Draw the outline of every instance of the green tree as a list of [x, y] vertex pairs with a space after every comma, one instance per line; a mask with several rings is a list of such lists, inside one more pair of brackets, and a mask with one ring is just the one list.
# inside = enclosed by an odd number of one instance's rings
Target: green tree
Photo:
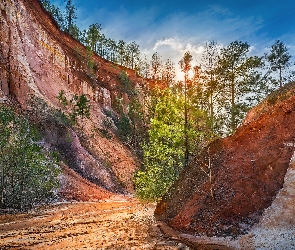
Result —
[[77, 119], [80, 118], [83, 120], [85, 118], [90, 118], [90, 107], [91, 107], [88, 103], [89, 101], [85, 95], [83, 94], [80, 96], [79, 96], [75, 94], [70, 101], [70, 102], [72, 109], [70, 116], [71, 119], [74, 124], [77, 123]]
[[71, 31], [71, 35], [77, 40], [82, 43], [83, 41], [83, 34], [80, 30], [79, 27], [75, 24], [73, 24], [72, 27]]
[[133, 128], [131, 122], [129, 118], [126, 114], [122, 113], [119, 118], [115, 123], [116, 126], [118, 130], [117, 132], [120, 138], [123, 142], [125, 144], [131, 148], [133, 148], [132, 146]]
[[126, 93], [129, 95], [127, 96], [132, 96], [134, 94], [134, 90], [129, 78], [129, 76], [127, 72], [123, 70], [123, 72], [122, 70], [119, 76], [120, 84], [121, 82], [122, 86], [121, 90]]
[[173, 86], [176, 77], [175, 66], [171, 59], [167, 59], [167, 60], [164, 65], [162, 71], [162, 80], [165, 84], [165, 87], [169, 87]]
[[129, 56], [130, 60], [130, 61], [127, 66], [131, 68], [131, 69], [135, 69], [136, 65], [136, 63], [139, 59], [140, 55], [139, 45], [134, 41], [130, 43], [127, 46], [127, 52]]
[[51, 13], [53, 17], [58, 24], [61, 29], [64, 30], [65, 28], [65, 18], [62, 12], [59, 8], [52, 4], [51, 4], [49, 0], [41, 0], [41, 3], [46, 10]]
[[184, 126], [183, 115], [181, 111], [183, 107], [183, 99], [179, 98], [168, 89], [163, 90], [158, 90], [158, 97], [154, 109], [154, 116], [151, 120], [150, 124], [150, 128], [148, 132], [149, 136], [149, 142], [143, 145], [144, 153], [144, 158], [143, 169], [137, 172], [134, 178], [137, 195], [142, 199], [154, 201], [161, 197], [169, 189], [173, 182], [177, 179], [178, 175], [182, 168], [184, 155], [183, 146], [184, 142], [183, 135]]
[[290, 63], [291, 56], [288, 51], [288, 49], [285, 44], [281, 41], [277, 40], [274, 45], [271, 46], [271, 49], [270, 54], [266, 55], [266, 58], [270, 65], [270, 70], [273, 72], [279, 72], [279, 86], [282, 87], [283, 83], [283, 72], [291, 66], [291, 61]]
[[26, 119], [14, 113], [12, 109], [5, 106], [0, 106], [0, 208], [27, 209], [42, 202], [48, 201], [54, 197], [54, 190], [58, 187], [59, 183], [57, 177], [60, 172], [55, 160], [50, 156], [51, 155], [38, 144], [39, 138], [36, 129], [32, 128]]
[[85, 39], [86, 46], [90, 47], [91, 50], [95, 52], [97, 52], [97, 44], [99, 41], [101, 37], [101, 25], [97, 23], [93, 24], [91, 24], [86, 32], [86, 36]]
[[219, 96], [218, 92], [220, 87], [217, 80], [217, 74], [216, 70], [220, 48], [215, 41], [209, 41], [205, 45], [201, 63], [202, 73], [201, 80], [202, 78], [204, 89], [204, 95], [206, 96], [208, 105], [208, 110], [210, 115], [211, 125], [211, 129], [212, 133], [218, 132], [218, 114], [220, 111], [219, 106], [217, 101]]
[[157, 80], [160, 78], [160, 74], [162, 66], [162, 63], [160, 55], [159, 56], [158, 52], [155, 52], [152, 56], [151, 64], [151, 68], [152, 74], [151, 72], [152, 78], [152, 79]]
[[116, 57], [117, 49], [117, 45], [116, 41], [112, 39], [108, 39], [107, 41], [108, 55], [107, 59], [115, 63], [117, 63], [117, 55]]
[[91, 106], [87, 103], [91, 102], [87, 99], [86, 95], [82, 94], [79, 98], [76, 105], [77, 109], [76, 111], [78, 116], [82, 118], [82, 119], [86, 118], [90, 118], [90, 108]]
[[83, 94], [79, 96], [75, 94], [72, 97], [70, 101], [68, 101], [63, 90], [61, 90], [58, 95], [57, 98], [64, 109], [68, 106], [69, 103], [70, 107], [69, 118], [73, 124], [77, 123], [78, 118], [84, 119], [85, 118], [90, 118], [90, 111], [91, 105], [87, 103], [91, 102], [87, 99], [86, 95]]
[[[164, 88], [156, 88], [151, 91], [150, 97], [151, 99], [149, 108], [150, 122], [148, 125], [148, 138], [142, 147], [144, 152], [143, 165], [142, 169], [135, 174], [134, 179], [136, 189], [136, 193], [141, 199], [154, 201], [163, 196], [170, 187], [177, 179], [185, 164], [185, 127], [184, 112], [185, 100], [183, 91], [178, 91], [178, 89]], [[191, 155], [196, 155], [207, 144], [211, 137], [207, 114], [191, 101], [187, 103], [189, 112], [186, 130], [187, 137], [188, 137], [187, 146]]]
[[105, 46], [106, 40], [106, 38], [104, 34], [101, 34], [98, 42], [98, 49], [97, 47], [98, 52], [97, 52], [101, 57], [105, 58], [106, 54]]
[[65, 20], [63, 14], [59, 8], [54, 6], [53, 4], [51, 7], [51, 12], [54, 18], [57, 22], [61, 30], [64, 30], [65, 28]]
[[95, 77], [94, 70], [93, 54], [93, 51], [89, 48], [91, 47], [87, 47], [86, 50], [86, 56], [85, 61], [87, 65], [88, 72], [87, 72], [90, 77]]
[[62, 106], [65, 107], [68, 105], [68, 102], [66, 97], [65, 94], [64, 90], [61, 90], [58, 95], [57, 98]]
[[65, 15], [66, 25], [66, 31], [69, 33], [73, 35], [74, 34], [75, 20], [76, 19], [77, 19], [76, 11], [76, 7], [73, 5], [72, 0], [65, 0], [66, 2], [66, 11]]
[[40, 1], [42, 5], [46, 10], [50, 12], [51, 4], [49, 0], [40, 0]]
[[144, 57], [142, 61], [141, 60], [140, 75], [143, 77], [147, 79], [150, 77], [150, 65], [146, 56], [145, 54]]
[[183, 88], [184, 94], [184, 132], [185, 142], [184, 146], [185, 150], [185, 161], [184, 165], [187, 166], [189, 159], [189, 147], [188, 128], [188, 95], [189, 75], [189, 71], [191, 70], [192, 66], [191, 64], [192, 60], [192, 55], [189, 53], [191, 52], [185, 52], [184, 56], [179, 62], [179, 63], [181, 70], [184, 74], [184, 90]]
[[246, 98], [247, 94], [252, 93], [252, 88], [258, 83], [254, 80], [257, 73], [257, 69], [261, 67], [262, 63], [261, 58], [254, 56], [248, 56], [250, 46], [246, 43], [239, 41], [234, 41], [227, 46], [221, 49], [218, 59], [218, 65], [217, 69], [219, 85], [221, 87], [219, 103], [224, 108], [223, 112], [226, 116], [224, 117], [227, 133], [233, 133], [244, 117], [249, 108], [250, 104], [246, 102]]
[[119, 41], [117, 45], [118, 61], [118, 63], [122, 66], [124, 65], [124, 61], [126, 50], [126, 42], [122, 40], [119, 40]]

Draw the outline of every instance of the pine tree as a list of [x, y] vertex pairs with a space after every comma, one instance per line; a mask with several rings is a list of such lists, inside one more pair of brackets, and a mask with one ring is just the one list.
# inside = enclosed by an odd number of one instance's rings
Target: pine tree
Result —
[[126, 50], [126, 42], [122, 40], [119, 40], [118, 45], [117, 43], [117, 48], [118, 52], [117, 50], [118, 56], [118, 63], [122, 66], [124, 65], [124, 61]]
[[160, 55], [159, 56], [158, 52], [156, 52], [152, 55], [151, 66], [151, 71], [152, 79], [157, 80], [161, 77], [159, 75], [162, 67], [162, 63]]
[[66, 23], [66, 31], [71, 34], [73, 35], [74, 33], [75, 19], [77, 19], [76, 11], [76, 7], [73, 5], [72, 0], [64, 0], [67, 1], [66, 6], [66, 11], [65, 15]]
[[171, 59], [167, 59], [167, 60], [164, 65], [162, 71], [162, 81], [165, 83], [165, 87], [170, 87], [174, 84], [176, 76], [175, 67], [175, 66]]
[[134, 42], [129, 43], [126, 48], [127, 51], [126, 51], [129, 56], [128, 55], [129, 60], [127, 66], [128, 67], [132, 69], [135, 69], [136, 65], [136, 63], [139, 59], [140, 55], [139, 45]]
[[59, 8], [52, 4], [51, 4], [49, 0], [41, 0], [41, 3], [46, 10], [51, 13], [52, 16], [58, 24], [61, 30], [64, 30], [65, 28], [65, 18], [62, 12]]
[[147, 79], [150, 78], [150, 65], [146, 56], [145, 54], [144, 57], [142, 61], [141, 60], [140, 75], [143, 77]]
[[202, 55], [202, 60], [201, 64], [202, 72], [202, 77], [204, 88], [205, 96], [207, 96], [208, 110], [210, 115], [211, 123], [211, 131], [216, 133], [218, 129], [217, 124], [218, 102], [217, 104], [218, 96], [218, 89], [219, 87], [217, 79], [217, 74], [216, 70], [220, 48], [215, 41], [210, 41], [205, 45], [205, 49]]
[[224, 109], [224, 114], [228, 115], [225, 117], [227, 133], [233, 133], [244, 117], [245, 113], [249, 108], [249, 104], [244, 100], [247, 94], [251, 93], [252, 87], [251, 85], [257, 83], [253, 80], [255, 74], [258, 74], [255, 70], [261, 66], [261, 58], [248, 56], [250, 46], [246, 43], [239, 41], [231, 42], [227, 47], [222, 48], [218, 60], [218, 65], [217, 69], [218, 77], [218, 83], [221, 88], [220, 95], [221, 95], [220, 104]]
[[274, 45], [271, 46], [271, 49], [270, 54], [266, 55], [266, 58], [270, 65], [270, 70], [273, 72], [279, 72], [279, 86], [282, 87], [283, 85], [283, 72], [291, 66], [291, 61], [290, 63], [291, 56], [288, 51], [288, 49], [284, 43], [279, 40], [277, 40]]
[[98, 51], [97, 44], [99, 41], [101, 37], [101, 33], [100, 35], [101, 29], [101, 25], [97, 23], [93, 24], [91, 24], [86, 32], [85, 37], [86, 35], [85, 40], [86, 46], [88, 46], [92, 51], [97, 53]]
[[181, 70], [184, 74], [184, 132], [185, 142], [184, 146], [185, 150], [185, 160], [184, 165], [186, 166], [188, 165], [189, 157], [189, 147], [188, 128], [188, 95], [189, 75], [189, 71], [190, 71], [192, 67], [191, 63], [192, 61], [192, 54], [191, 56], [190, 52], [185, 52], [184, 56], [183, 57], [179, 62], [179, 63]]

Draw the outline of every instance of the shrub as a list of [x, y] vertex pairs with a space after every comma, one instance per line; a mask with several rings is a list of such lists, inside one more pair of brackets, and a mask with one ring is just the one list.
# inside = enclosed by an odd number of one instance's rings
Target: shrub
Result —
[[37, 130], [30, 125], [28, 120], [14, 113], [11, 108], [4, 106], [0, 106], [0, 208], [9, 208], [25, 210], [37, 204], [48, 201], [54, 197], [54, 191], [59, 185], [57, 177], [60, 171], [53, 156], [40, 146]]

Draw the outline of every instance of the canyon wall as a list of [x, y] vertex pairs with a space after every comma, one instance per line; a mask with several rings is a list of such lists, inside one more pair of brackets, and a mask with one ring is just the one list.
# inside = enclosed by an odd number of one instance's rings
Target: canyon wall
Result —
[[[30, 118], [38, 125], [44, 137], [44, 143], [56, 150], [61, 154], [66, 164], [87, 179], [109, 191], [122, 193], [133, 192], [132, 176], [137, 168], [137, 164], [132, 154], [114, 135], [108, 139], [99, 132], [106, 118], [106, 110], [112, 110], [112, 106], [116, 98], [122, 98], [125, 110], [128, 104], [128, 95], [122, 92], [122, 87], [118, 77], [123, 69], [119, 66], [107, 61], [96, 55], [89, 55], [83, 45], [67, 33], [60, 31], [56, 23], [49, 14], [45, 11], [37, 0], [0, 0], [0, 89], [4, 97], [13, 97], [19, 104], [24, 113], [29, 114]], [[85, 94], [90, 101], [91, 107], [91, 118], [77, 124], [80, 131], [70, 129], [57, 122], [54, 112], [62, 108], [59, 103], [57, 97], [61, 90], [69, 100], [75, 94], [79, 95]], [[138, 77], [134, 71], [126, 69], [132, 84], [135, 88], [144, 82], [142, 78]], [[70, 110], [64, 110], [65, 113]]]
[[[217, 236], [221, 237], [232, 236], [236, 237], [251, 232], [248, 236], [248, 247], [251, 241], [254, 248], [244, 248], [246, 249], [256, 249], [260, 241], [262, 245], [267, 243], [267, 229], [276, 233], [272, 238], [277, 237], [277, 241], [285, 241], [290, 248], [294, 229], [294, 167], [294, 160], [289, 163], [295, 149], [295, 97], [294, 93], [295, 83], [290, 83], [274, 93], [263, 102], [250, 112], [243, 125], [231, 136], [214, 142], [185, 169], [176, 183], [158, 204], [155, 213], [158, 219], [163, 221], [175, 229], [179, 231], [196, 235]], [[287, 230], [292, 229], [288, 239], [281, 238], [279, 231], [283, 228]], [[260, 249], [281, 249], [279, 248], [265, 248]]]

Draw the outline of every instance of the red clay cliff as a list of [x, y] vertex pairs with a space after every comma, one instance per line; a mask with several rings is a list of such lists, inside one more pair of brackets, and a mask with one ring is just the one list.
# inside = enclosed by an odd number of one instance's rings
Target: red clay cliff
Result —
[[[185, 169], [178, 180], [158, 204], [155, 213], [158, 218], [177, 230], [198, 235], [217, 236], [238, 235], [246, 233], [251, 227], [259, 221], [264, 210], [270, 206], [276, 195], [283, 186], [285, 177], [295, 145], [295, 97], [294, 93], [295, 83], [290, 83], [280, 90], [274, 93], [249, 113], [242, 126], [231, 136], [214, 142]], [[210, 167], [212, 175], [211, 182], [209, 177]], [[201, 168], [207, 172], [202, 171]]]
[[[43, 9], [38, 0], [6, 0], [0, 2], [0, 90], [3, 100], [13, 96], [17, 102], [22, 112], [29, 116], [42, 133], [45, 143], [54, 150], [59, 152], [66, 165], [85, 178], [97, 186], [103, 189], [102, 198], [109, 192], [122, 193], [133, 192], [132, 174], [137, 170], [138, 165], [133, 155], [113, 133], [111, 138], [106, 138], [99, 132], [107, 118], [106, 111], [113, 111], [113, 105], [116, 98], [122, 98], [125, 110], [129, 102], [127, 94], [121, 90], [119, 76], [123, 69], [128, 73], [132, 86], [136, 87], [143, 84], [144, 80], [136, 75], [134, 71], [126, 69], [105, 60], [97, 55], [87, 56], [85, 47], [70, 35], [60, 30], [51, 16]], [[91, 105], [91, 118], [80, 123], [76, 126], [84, 129], [75, 131], [57, 122], [56, 110], [63, 109], [57, 98], [60, 91], [64, 91], [66, 97], [69, 101], [73, 95], [86, 95]], [[65, 178], [63, 183], [69, 187], [76, 189], [73, 180], [74, 175], [70, 170], [63, 173], [68, 176], [67, 183]], [[92, 197], [91, 190], [84, 198], [79, 194], [71, 197], [81, 200], [86, 200]], [[89, 59], [93, 62], [94, 68], [87, 67]], [[69, 191], [64, 188], [62, 192], [69, 196]], [[86, 190], [84, 181], [81, 185], [81, 190]], [[95, 199], [99, 199], [99, 195], [95, 195]], [[66, 114], [69, 110], [63, 110]]]

